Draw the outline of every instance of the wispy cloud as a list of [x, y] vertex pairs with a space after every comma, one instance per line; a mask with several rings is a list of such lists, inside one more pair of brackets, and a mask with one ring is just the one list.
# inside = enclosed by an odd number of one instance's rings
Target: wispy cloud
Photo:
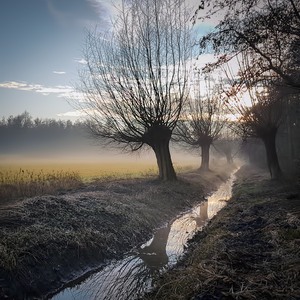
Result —
[[76, 111], [71, 111], [63, 113], [60, 113], [56, 115], [59, 117], [74, 117], [76, 118], [86, 116], [86, 113], [84, 111], [80, 110], [74, 110]]
[[100, 17], [103, 17], [103, 15], [107, 15], [109, 9], [112, 5], [111, 1], [95, 0], [87, 0], [87, 1], [97, 12]]
[[119, 12], [122, 5], [122, 0], [87, 0], [87, 1], [96, 12], [98, 14], [100, 22], [97, 23], [100, 24], [107, 29], [109, 29], [112, 24], [111, 21]]
[[75, 62], [80, 64], [85, 65], [87, 64], [87, 61], [85, 59], [81, 58], [74, 58], [74, 60]]
[[0, 82], [0, 88], [15, 89], [15, 90], [28, 91], [39, 93], [45, 96], [52, 94], [53, 94], [60, 98], [64, 98], [78, 100], [82, 100], [83, 98], [82, 94], [74, 89], [72, 86], [67, 86], [59, 85], [51, 87], [43, 86], [45, 85], [36, 84], [32, 84], [25, 82], [9, 81], [5, 81], [7, 82]]
[[54, 74], [63, 75], [67, 73], [64, 71], [53, 71]]

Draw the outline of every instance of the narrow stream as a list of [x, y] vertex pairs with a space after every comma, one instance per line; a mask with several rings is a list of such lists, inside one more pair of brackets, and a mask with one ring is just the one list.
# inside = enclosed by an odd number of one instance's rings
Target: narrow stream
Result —
[[97, 273], [95, 273], [80, 283], [74, 286], [66, 288], [54, 296], [51, 300], [79, 300], [83, 299], [87, 300], [116, 299], [120, 300], [133, 299], [137, 299], [142, 296], [145, 292], [151, 290], [153, 278], [158, 275], [169, 267], [175, 264], [183, 253], [186, 243], [195, 233], [203, 228], [206, 224], [220, 209], [226, 205], [226, 200], [230, 199], [232, 191], [232, 185], [235, 178], [234, 173], [227, 181], [220, 186], [218, 190], [208, 197], [207, 201], [202, 202], [189, 211], [180, 215], [165, 227], [161, 228], [155, 232], [153, 238], [139, 248], [134, 250], [123, 259], [112, 263]]

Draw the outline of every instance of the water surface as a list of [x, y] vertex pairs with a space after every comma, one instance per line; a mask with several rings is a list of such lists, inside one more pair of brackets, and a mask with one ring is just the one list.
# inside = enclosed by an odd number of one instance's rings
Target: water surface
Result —
[[120, 300], [137, 299], [152, 288], [154, 278], [171, 266], [177, 263], [183, 252], [188, 240], [198, 231], [202, 229], [211, 218], [225, 205], [227, 200], [231, 197], [234, 174], [227, 181], [222, 184], [216, 192], [209, 196], [207, 200], [202, 202], [189, 211], [180, 215], [175, 219], [164, 227], [157, 230], [152, 238], [147, 243], [127, 254], [125, 258], [119, 261], [115, 261], [100, 271], [87, 278], [82, 282], [74, 286], [66, 288], [54, 296], [53, 300], [95, 300], [111, 300], [115, 299]]

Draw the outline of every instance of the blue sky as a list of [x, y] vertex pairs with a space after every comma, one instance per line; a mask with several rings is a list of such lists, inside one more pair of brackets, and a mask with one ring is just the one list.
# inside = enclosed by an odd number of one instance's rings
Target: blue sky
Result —
[[[72, 92], [72, 88], [78, 80], [78, 71], [82, 62], [82, 52], [85, 28], [91, 28], [97, 24], [98, 28], [107, 29], [114, 10], [111, 1], [115, 3], [121, 0], [2, 0], [0, 6], [0, 117], [19, 114], [26, 110], [34, 117], [72, 119], [72, 108], [66, 99]], [[199, 0], [189, 0], [197, 3]]]
[[47, 117], [54, 118], [67, 112], [71, 109], [65, 97], [71, 90], [77, 79], [77, 72], [80, 65], [82, 46], [84, 39], [84, 29], [96, 24], [104, 28], [108, 26], [110, 9], [107, 1], [87, 0], [2, 0], [0, 6], [0, 117], [19, 114], [26, 110], [36, 117]]

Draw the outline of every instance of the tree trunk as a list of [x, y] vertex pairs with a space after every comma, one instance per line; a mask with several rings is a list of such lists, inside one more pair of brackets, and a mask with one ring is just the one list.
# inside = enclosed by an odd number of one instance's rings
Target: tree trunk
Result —
[[144, 135], [144, 142], [151, 146], [155, 153], [157, 161], [159, 172], [159, 179], [167, 181], [172, 181], [177, 179], [175, 171], [172, 162], [169, 147], [169, 143], [171, 138], [172, 132], [166, 125], [157, 124], [153, 124], [147, 131]]
[[227, 162], [228, 166], [229, 165], [233, 164], [232, 147], [231, 142], [229, 141], [225, 144], [224, 144], [222, 148], [220, 148], [224, 151], [223, 152], [225, 155]]
[[155, 153], [157, 161], [159, 172], [159, 178], [162, 180], [166, 180], [170, 181], [175, 180], [177, 179], [175, 171], [173, 166], [169, 149], [169, 141], [161, 141], [152, 146], [152, 147]]
[[275, 130], [272, 130], [262, 138], [263, 141], [265, 146], [267, 159], [267, 164], [270, 172], [271, 178], [272, 179], [280, 179], [282, 176], [282, 172], [279, 163], [276, 148], [276, 137], [277, 129], [273, 129]]
[[209, 169], [209, 159], [210, 145], [212, 144], [208, 143], [206, 143], [201, 146], [201, 152], [202, 157], [201, 160], [201, 164], [200, 169], [206, 171], [210, 170]]
[[227, 164], [231, 165], [232, 163], [233, 165], [233, 158], [231, 154], [231, 152], [226, 152], [225, 154], [227, 162]]

